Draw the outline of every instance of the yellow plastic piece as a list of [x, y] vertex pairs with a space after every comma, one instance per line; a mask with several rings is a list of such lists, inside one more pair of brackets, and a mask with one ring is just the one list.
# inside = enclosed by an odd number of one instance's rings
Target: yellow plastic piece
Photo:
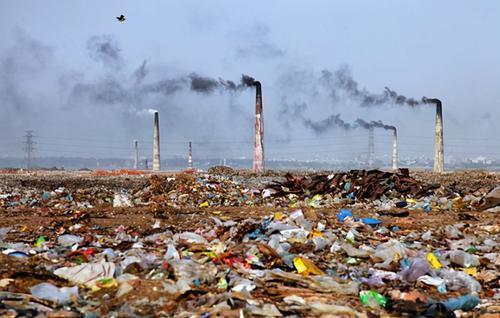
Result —
[[293, 260], [294, 265], [298, 273], [302, 275], [306, 276], [310, 274], [315, 275], [324, 275], [326, 274], [313, 263], [313, 262], [306, 258], [302, 257], [295, 257]]
[[280, 220], [284, 218], [284, 214], [281, 212], [278, 212], [274, 213], [274, 219], [276, 220]]
[[427, 258], [428, 261], [433, 268], [438, 269], [442, 267], [442, 265], [437, 257], [432, 253], [428, 253], [426, 258]]
[[478, 275], [477, 274], [477, 268], [473, 267], [469, 267], [471, 268], [462, 268], [462, 272], [463, 271], [469, 275], [474, 276]]

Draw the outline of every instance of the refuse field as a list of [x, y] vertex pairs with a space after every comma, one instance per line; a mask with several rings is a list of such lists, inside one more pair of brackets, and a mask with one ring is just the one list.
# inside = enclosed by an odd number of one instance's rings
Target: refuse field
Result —
[[194, 172], [153, 174], [126, 170], [111, 172], [35, 172], [1, 171], [0, 177], [0, 317], [390, 317], [500, 317], [499, 247], [500, 173], [476, 171], [447, 173], [442, 175], [401, 170], [397, 173], [357, 170], [338, 172], [270, 172], [260, 175], [218, 166], [207, 173]]

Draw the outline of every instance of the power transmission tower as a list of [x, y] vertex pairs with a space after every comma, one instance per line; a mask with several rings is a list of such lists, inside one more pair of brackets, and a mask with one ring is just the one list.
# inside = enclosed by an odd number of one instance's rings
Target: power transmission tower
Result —
[[24, 147], [26, 164], [27, 169], [31, 169], [32, 168], [34, 149], [35, 151], [33, 137], [33, 130], [28, 130], [26, 131]]

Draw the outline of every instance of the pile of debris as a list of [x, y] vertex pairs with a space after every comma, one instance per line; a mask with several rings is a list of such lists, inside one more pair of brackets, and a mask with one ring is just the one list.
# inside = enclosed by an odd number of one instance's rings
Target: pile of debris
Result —
[[260, 190], [256, 189], [250, 189], [228, 177], [223, 175], [197, 174], [180, 174], [175, 176], [152, 176], [150, 180], [151, 184], [149, 188], [144, 190], [145, 195], [143, 197], [144, 202], [150, 201], [157, 204], [170, 205], [174, 207], [183, 207], [236, 206], [255, 205], [262, 202]]
[[399, 173], [384, 172], [377, 170], [352, 170], [348, 172], [343, 172], [327, 175], [317, 175], [298, 177], [287, 174], [285, 182], [276, 182], [271, 188], [275, 190], [274, 196], [282, 196], [294, 194], [300, 197], [329, 194], [345, 197], [350, 197], [363, 200], [372, 200], [379, 199], [383, 196], [389, 198], [399, 198], [404, 197], [419, 198], [433, 194], [435, 190], [440, 188], [440, 184], [431, 184], [427, 185], [414, 179], [407, 174]]

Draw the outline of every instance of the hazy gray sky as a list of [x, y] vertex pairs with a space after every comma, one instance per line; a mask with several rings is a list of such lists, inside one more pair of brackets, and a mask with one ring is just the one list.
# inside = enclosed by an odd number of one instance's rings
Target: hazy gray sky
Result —
[[[408, 97], [439, 97], [443, 102], [446, 155], [462, 156], [483, 154], [500, 158], [500, 99], [498, 93], [500, 78], [500, 1], [326, 1], [213, 1], [48, 1], [0, 0], [0, 108], [0, 154], [5, 155], [22, 155], [21, 142], [25, 129], [34, 129], [39, 155], [131, 157], [132, 140], [139, 139], [144, 156], [151, 154], [152, 118], [147, 109], [160, 110], [163, 157], [187, 153], [185, 142], [195, 140], [195, 155], [250, 156], [255, 95], [251, 89], [235, 92], [220, 89], [207, 93], [189, 90], [189, 74], [238, 82], [242, 74], [248, 74], [261, 81], [263, 86], [267, 157], [304, 158], [351, 156], [367, 151], [366, 131], [359, 129], [348, 131], [336, 128], [317, 134], [303, 123], [304, 117], [315, 123], [338, 113], [345, 122], [352, 123], [358, 118], [381, 121], [399, 128], [401, 156], [433, 155], [434, 109], [425, 104], [414, 108], [389, 103], [371, 107], [361, 107], [359, 101], [341, 90], [332, 98], [335, 83], [328, 83], [322, 78], [323, 70], [350, 75], [358, 84], [358, 89], [381, 95], [386, 86]], [[390, 139], [388, 132], [378, 131], [376, 139], [377, 155], [388, 153]], [[114, 18], [123, 13], [127, 20], [122, 24]]]

